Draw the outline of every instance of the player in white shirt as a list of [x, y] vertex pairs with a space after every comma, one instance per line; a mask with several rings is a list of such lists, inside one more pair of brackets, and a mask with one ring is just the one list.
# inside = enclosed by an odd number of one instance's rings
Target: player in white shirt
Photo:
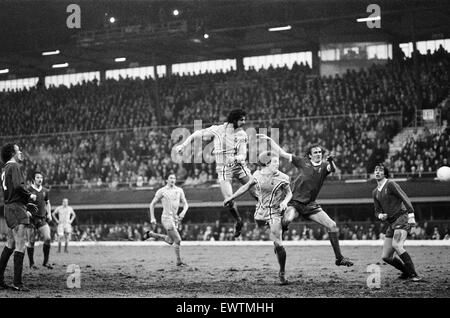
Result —
[[[226, 122], [221, 125], [214, 125], [208, 128], [196, 131], [191, 135], [181, 144], [176, 147], [176, 152], [181, 154], [186, 146], [196, 137], [213, 137], [214, 149], [213, 153], [216, 161], [216, 168], [221, 190], [225, 200], [233, 195], [232, 180], [234, 178], [238, 179], [241, 184], [246, 184], [250, 179], [251, 172], [246, 166], [246, 162], [248, 138], [247, 134], [242, 128], [245, 123], [246, 111], [239, 109], [230, 112]], [[229, 206], [229, 209], [236, 221], [235, 232], [234, 236], [239, 237], [243, 224], [242, 219], [239, 213], [236, 202], [233, 201]], [[249, 191], [255, 197], [253, 188]]]
[[64, 252], [68, 253], [68, 242], [69, 242], [72, 230], [72, 226], [71, 225], [76, 216], [75, 212], [74, 212], [73, 208], [68, 205], [68, 199], [64, 198], [62, 202], [62, 206], [58, 206], [54, 211], [52, 215], [58, 225], [57, 227], [58, 241], [58, 252], [61, 252], [61, 242], [64, 237], [65, 241], [65, 245]]
[[[167, 233], [167, 235], [158, 234], [151, 231], [145, 232], [144, 239], [152, 238], [164, 240], [167, 243], [174, 246], [177, 261], [176, 265], [179, 266], [187, 265], [181, 261], [180, 251], [181, 237], [178, 231], [178, 225], [183, 219], [189, 207], [184, 193], [183, 189], [175, 185], [176, 183], [176, 177], [174, 174], [170, 174], [167, 179], [167, 185], [161, 188], [156, 192], [155, 196], [150, 204], [150, 218], [152, 226], [156, 224], [156, 219], [154, 213], [155, 204], [159, 201], [161, 201], [163, 207], [163, 211], [161, 217], [161, 222]], [[180, 200], [183, 204], [183, 209], [179, 216], [178, 212], [180, 205]]]

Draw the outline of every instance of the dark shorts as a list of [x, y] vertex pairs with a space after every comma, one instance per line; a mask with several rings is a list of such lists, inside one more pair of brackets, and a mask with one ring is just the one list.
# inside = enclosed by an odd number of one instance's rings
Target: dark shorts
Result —
[[47, 225], [45, 218], [33, 217], [30, 220], [30, 224], [36, 229], [38, 229], [42, 227], [43, 226]]
[[395, 221], [390, 224], [387, 225], [385, 237], [388, 238], [393, 238], [395, 230], [399, 229], [406, 230], [409, 234], [409, 232], [411, 228], [411, 224], [408, 223], [408, 215], [406, 214], [401, 214]]
[[17, 225], [21, 224], [28, 225], [30, 224], [30, 220], [27, 214], [26, 207], [24, 204], [20, 203], [9, 203], [11, 204], [6, 204], [4, 208], [4, 212], [6, 223], [9, 228], [14, 229]]
[[298, 214], [302, 216], [307, 219], [312, 215], [319, 213], [319, 212], [323, 211], [320, 205], [315, 201], [313, 201], [307, 204], [304, 204], [300, 202], [293, 200], [291, 200], [288, 204], [288, 206], [293, 206], [298, 213]]

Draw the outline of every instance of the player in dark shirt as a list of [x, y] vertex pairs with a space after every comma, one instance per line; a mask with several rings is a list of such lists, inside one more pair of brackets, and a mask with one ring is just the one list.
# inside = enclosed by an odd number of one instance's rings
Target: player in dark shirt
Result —
[[37, 269], [37, 268], [34, 264], [34, 251], [35, 237], [38, 229], [44, 239], [43, 249], [44, 259], [43, 266], [50, 269], [53, 267], [48, 264], [51, 243], [50, 228], [47, 222], [51, 221], [51, 205], [48, 196], [49, 190], [42, 186], [43, 180], [43, 174], [35, 171], [32, 185], [28, 189], [29, 191], [37, 196], [36, 204], [37, 206], [36, 213], [32, 215], [30, 225], [28, 229], [28, 241], [27, 252], [29, 260], [30, 268]]
[[338, 237], [338, 228], [336, 224], [321, 207], [316, 201], [318, 195], [325, 179], [330, 173], [335, 171], [336, 167], [332, 156], [328, 156], [326, 162], [322, 161], [323, 155], [322, 147], [316, 144], [309, 147], [306, 157], [298, 157], [288, 153], [282, 149], [269, 137], [263, 134], [257, 134], [258, 138], [269, 140], [273, 151], [278, 152], [280, 156], [290, 161], [293, 165], [299, 169], [299, 174], [294, 182], [293, 191], [293, 196], [284, 214], [282, 222], [285, 231], [289, 224], [300, 215], [307, 219], [311, 220], [327, 228], [331, 244], [336, 257], [335, 265], [340, 266], [353, 266], [352, 262], [341, 254]]
[[[373, 192], [373, 197], [376, 217], [387, 224], [387, 226], [383, 248], [382, 257], [383, 261], [398, 269], [402, 272], [399, 279], [410, 279], [415, 282], [421, 281], [417, 274], [413, 263], [408, 253], [404, 248], [404, 243], [411, 228], [415, 223], [414, 210], [410, 200], [405, 193], [396, 182], [388, 179], [389, 171], [384, 165], [378, 164], [375, 168], [374, 172], [377, 185]], [[395, 252], [399, 257], [394, 256]]]
[[[5, 202], [4, 211], [5, 218], [8, 228], [7, 242], [0, 257], [0, 289], [6, 289], [11, 288], [18, 291], [30, 291], [22, 282], [23, 261], [25, 249], [26, 235], [26, 228], [29, 224], [29, 218], [32, 214], [26, 210], [27, 202], [36, 200], [36, 195], [31, 193], [26, 189], [23, 175], [20, 169], [19, 163], [23, 161], [23, 155], [18, 145], [10, 143], [4, 146], [1, 150], [1, 159], [5, 165], [1, 176], [2, 188]], [[4, 274], [9, 258], [14, 253], [14, 278], [12, 286], [7, 285], [4, 280]]]

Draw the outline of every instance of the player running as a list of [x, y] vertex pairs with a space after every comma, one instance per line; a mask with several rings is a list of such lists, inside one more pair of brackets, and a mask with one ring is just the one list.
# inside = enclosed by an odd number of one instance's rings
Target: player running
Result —
[[224, 200], [224, 206], [226, 206], [249, 190], [252, 186], [256, 186], [256, 194], [258, 198], [258, 204], [254, 215], [255, 221], [259, 228], [263, 228], [268, 226], [270, 230], [270, 237], [273, 241], [275, 246], [274, 250], [277, 257], [280, 268], [279, 277], [281, 285], [285, 285], [289, 283], [285, 278], [285, 274], [286, 252], [282, 243], [282, 227], [281, 223], [282, 213], [287, 207], [288, 203], [292, 197], [292, 193], [290, 187], [290, 180], [288, 176], [278, 170], [279, 166], [279, 158], [275, 154], [266, 151], [260, 154], [258, 158], [263, 167], [261, 170], [256, 171], [247, 183], [239, 188], [232, 196]]
[[58, 206], [52, 214], [53, 217], [57, 223], [58, 247], [58, 253], [62, 252], [61, 251], [61, 242], [64, 237], [65, 243], [64, 252], [68, 254], [68, 243], [70, 240], [72, 231], [72, 227], [71, 225], [76, 216], [75, 212], [74, 212], [73, 208], [68, 205], [68, 199], [64, 198], [62, 202], [62, 206]]
[[[174, 174], [170, 174], [167, 179], [167, 185], [157, 191], [150, 205], [150, 218], [151, 224], [156, 225], [156, 219], [154, 213], [155, 204], [159, 201], [161, 201], [163, 206], [163, 211], [161, 217], [161, 222], [167, 233], [167, 235], [158, 234], [151, 231], [146, 232], [144, 236], [144, 241], [150, 237], [163, 240], [167, 243], [174, 246], [176, 258], [176, 266], [182, 266], [187, 265], [181, 261], [180, 251], [181, 237], [178, 231], [178, 225], [184, 218], [189, 207], [184, 193], [183, 189], [175, 185], [176, 183], [176, 177]], [[180, 200], [183, 204], [183, 211], [178, 215]]]
[[43, 266], [50, 269], [53, 267], [48, 264], [51, 243], [50, 228], [47, 222], [50, 222], [52, 218], [50, 202], [48, 196], [49, 190], [42, 186], [43, 180], [43, 175], [39, 172], [35, 172], [33, 181], [31, 185], [28, 189], [31, 193], [35, 194], [37, 198], [36, 201], [37, 208], [35, 214], [32, 214], [30, 221], [31, 221], [27, 231], [28, 237], [27, 253], [28, 255], [30, 268], [37, 269], [34, 263], [34, 249], [36, 232], [39, 231], [43, 237], [43, 251], [44, 257]]
[[271, 138], [263, 134], [257, 134], [257, 137], [271, 141], [272, 150], [277, 153], [282, 157], [289, 160], [293, 165], [299, 169], [299, 176], [294, 180], [293, 197], [288, 206], [282, 220], [283, 230], [287, 230], [289, 224], [300, 215], [325, 227], [328, 231], [329, 237], [336, 259], [335, 264], [338, 266], [353, 266], [353, 262], [341, 254], [338, 237], [338, 228], [336, 224], [327, 214], [316, 201], [318, 195], [325, 179], [328, 175], [337, 169], [332, 156], [328, 156], [325, 163], [323, 160], [323, 149], [317, 144], [311, 145], [308, 149], [306, 156], [302, 158], [286, 152]]
[[[191, 135], [181, 144], [176, 147], [176, 152], [181, 154], [186, 146], [196, 137], [213, 137], [214, 151], [216, 163], [216, 169], [221, 189], [224, 199], [231, 197], [233, 193], [232, 184], [233, 177], [237, 179], [243, 184], [247, 183], [250, 178], [251, 172], [246, 166], [246, 162], [248, 137], [246, 132], [241, 128], [244, 126], [246, 113], [244, 110], [238, 109], [230, 112], [226, 122], [221, 125], [215, 125], [195, 132]], [[228, 209], [236, 221], [234, 237], [238, 237], [241, 233], [243, 222], [238, 210], [236, 202], [231, 202]]]
[[[375, 168], [374, 172], [378, 187], [373, 190], [373, 196], [375, 209], [375, 213], [378, 219], [388, 224], [385, 236], [382, 254], [383, 261], [393, 266], [402, 272], [398, 279], [411, 279], [411, 281], [418, 282], [422, 280], [415, 271], [415, 267], [409, 254], [404, 248], [404, 243], [410, 230], [415, 223], [415, 219], [414, 210], [410, 200], [405, 193], [396, 182], [388, 179], [389, 171], [383, 164], [378, 164]], [[394, 255], [395, 252], [399, 258]]]
[[[1, 150], [1, 160], [5, 163], [4, 170], [1, 175], [2, 187], [5, 205], [4, 208], [4, 215], [8, 228], [7, 241], [0, 257], [0, 289], [7, 289], [11, 288], [17, 291], [31, 291], [23, 283], [22, 278], [23, 266], [26, 238], [26, 228], [30, 223], [29, 218], [31, 214], [27, 212], [26, 205], [30, 200], [35, 201], [37, 196], [29, 192], [25, 186], [25, 181], [20, 169], [19, 163], [23, 162], [24, 158], [22, 153], [18, 145], [9, 143], [5, 145]], [[4, 280], [4, 273], [10, 257], [14, 252], [14, 278], [12, 286], [7, 285]]]

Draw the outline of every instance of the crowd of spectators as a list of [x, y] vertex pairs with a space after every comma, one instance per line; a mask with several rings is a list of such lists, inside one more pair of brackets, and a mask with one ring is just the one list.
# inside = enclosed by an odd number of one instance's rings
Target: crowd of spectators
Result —
[[[73, 227], [72, 241], [141, 241], [145, 232], [151, 228], [149, 222], [143, 223], [129, 223], [107, 224], [85, 225], [77, 225]], [[232, 223], [221, 223], [218, 221], [214, 223], [199, 223], [197, 224], [187, 223], [180, 225], [179, 231], [182, 239], [188, 241], [234, 241], [234, 227]], [[339, 240], [378, 240], [383, 238], [385, 229], [379, 223], [365, 222], [340, 222], [339, 227]], [[320, 226], [312, 223], [293, 223], [288, 231], [284, 233], [283, 240], [291, 241], [310, 240], [328, 240], [328, 232]], [[428, 240], [446, 240], [450, 239], [450, 226], [449, 222], [433, 223], [424, 222], [412, 228], [409, 235], [409, 239]], [[243, 227], [242, 236], [236, 240], [251, 241], [266, 241], [270, 240], [268, 231], [259, 228], [253, 223], [246, 222]], [[53, 225], [51, 233], [53, 241], [57, 241], [56, 229]], [[161, 234], [166, 234], [161, 225], [157, 225], [155, 231]], [[5, 240], [6, 236], [2, 238], [0, 233], [0, 240]]]
[[389, 158], [388, 163], [391, 172], [404, 174], [409, 173], [410, 175], [419, 177], [424, 174], [430, 174], [434, 172], [441, 166], [449, 166], [450, 158], [450, 128], [448, 127], [444, 130], [442, 132], [432, 133], [426, 127], [421, 131], [414, 131], [411, 137], [409, 137], [401, 151], [397, 152], [393, 157]]
[[[87, 82], [69, 87], [35, 88], [18, 92], [0, 93], [0, 102], [2, 106], [0, 134], [2, 142], [13, 140], [24, 148], [28, 158], [26, 168], [28, 179], [36, 169], [44, 173], [47, 184], [55, 186], [105, 187], [162, 185], [168, 172], [173, 173], [188, 186], [212, 182], [216, 179], [215, 164], [178, 164], [172, 161], [171, 150], [176, 141], [170, 139], [174, 127], [192, 125], [195, 119], [202, 119], [204, 124], [223, 122], [229, 109], [241, 107], [247, 110], [249, 126], [280, 129], [280, 142], [288, 150], [298, 154], [311, 142], [318, 142], [336, 154], [339, 175], [365, 175], [372, 170], [374, 164], [386, 158], [391, 138], [399, 131], [401, 125], [411, 122], [416, 107], [426, 105], [435, 106], [448, 95], [450, 54], [439, 51], [433, 55], [420, 56], [418, 69], [420, 90], [414, 74], [411, 59], [373, 66], [367, 70], [349, 71], [342, 76], [328, 77], [312, 76], [312, 70], [306, 65], [296, 65], [291, 69], [283, 68], [185, 76], [173, 76], [155, 81], [151, 79], [124, 79]], [[422, 160], [424, 172], [437, 167], [435, 160], [445, 160], [448, 135], [445, 139], [433, 137], [437, 144], [436, 156], [426, 164], [427, 150], [403, 148], [401, 160], [405, 161], [404, 169], [421, 169], [417, 163], [411, 164], [411, 160]], [[282, 166], [281, 170], [291, 173], [292, 166]], [[386, 113], [403, 112], [401, 117]], [[396, 164], [401, 172], [403, 165]]]

